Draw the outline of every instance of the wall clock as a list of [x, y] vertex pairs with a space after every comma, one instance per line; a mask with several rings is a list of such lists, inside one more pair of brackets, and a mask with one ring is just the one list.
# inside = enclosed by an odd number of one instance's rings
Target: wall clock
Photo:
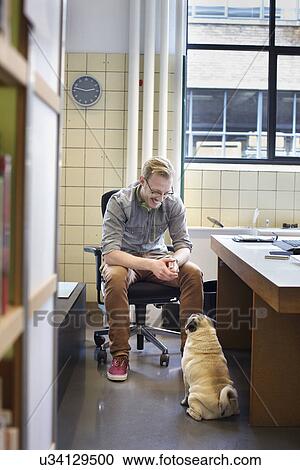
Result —
[[83, 75], [77, 78], [76, 78], [72, 85], [71, 90], [72, 96], [75, 102], [81, 106], [87, 107], [92, 106], [101, 98], [102, 92], [102, 88], [98, 80], [93, 77], [89, 75]]

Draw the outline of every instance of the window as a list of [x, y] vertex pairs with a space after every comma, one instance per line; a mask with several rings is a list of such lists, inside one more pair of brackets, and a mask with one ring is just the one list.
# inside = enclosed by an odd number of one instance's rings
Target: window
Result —
[[[299, 36], [300, 32], [299, 11], [299, 0], [212, 0], [189, 0], [188, 5], [189, 11], [188, 22], [186, 110], [185, 154], [187, 161], [207, 161], [205, 159], [228, 162], [254, 162], [258, 160], [265, 163], [300, 163], [300, 55]], [[270, 24], [273, 32], [269, 35]]]

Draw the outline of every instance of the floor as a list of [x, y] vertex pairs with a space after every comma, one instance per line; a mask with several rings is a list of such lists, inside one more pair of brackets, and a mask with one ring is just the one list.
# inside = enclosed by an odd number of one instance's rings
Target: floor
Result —
[[248, 353], [239, 351], [225, 351], [231, 374], [239, 393], [241, 415], [221, 420], [196, 422], [185, 414], [185, 408], [179, 404], [183, 394], [183, 387], [180, 364], [179, 343], [177, 338], [165, 338], [170, 354], [170, 363], [168, 368], [159, 366], [159, 351], [148, 342], [144, 351], [137, 351], [132, 338], [132, 350], [130, 360], [131, 371], [128, 381], [121, 383], [110, 382], [106, 378], [106, 366], [102, 365], [98, 370], [94, 355], [94, 345], [91, 336], [82, 347], [80, 360], [72, 375], [58, 413], [58, 449], [167, 449], [299, 449], [300, 441], [300, 428], [256, 428], [248, 426], [249, 387], [247, 378], [251, 361]]

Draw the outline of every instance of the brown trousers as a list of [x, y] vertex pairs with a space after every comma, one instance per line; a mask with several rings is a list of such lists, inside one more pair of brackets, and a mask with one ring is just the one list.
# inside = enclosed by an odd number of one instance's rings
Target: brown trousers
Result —
[[102, 274], [105, 281], [105, 307], [109, 317], [109, 325], [110, 351], [113, 356], [124, 355], [128, 355], [130, 350], [129, 339], [129, 328], [130, 324], [129, 313], [129, 306], [127, 292], [129, 286], [134, 282], [144, 280], [175, 286], [180, 288], [180, 315], [181, 345], [184, 345], [186, 338], [184, 328], [187, 318], [193, 313], [201, 313], [203, 309], [203, 282], [202, 273], [198, 266], [191, 262], [188, 262], [180, 267], [177, 280], [166, 282], [162, 281], [155, 277], [151, 271], [127, 269], [121, 266], [112, 266], [106, 265], [103, 267]]

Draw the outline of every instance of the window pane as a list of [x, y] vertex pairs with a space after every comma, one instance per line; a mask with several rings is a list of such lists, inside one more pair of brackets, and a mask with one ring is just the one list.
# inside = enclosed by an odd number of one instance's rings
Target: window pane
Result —
[[198, 89], [192, 91], [192, 131], [218, 131], [223, 129], [223, 118], [224, 96], [223, 91], [217, 90], [196, 90]]
[[223, 153], [222, 144], [222, 135], [216, 135], [212, 136], [208, 135], [198, 136], [193, 136], [193, 156], [205, 158], [214, 157], [212, 158], [219, 157], [224, 157]]
[[269, 36], [268, 24], [269, 0], [189, 0], [188, 5], [188, 42], [198, 44], [235, 44], [264, 45], [268, 43], [268, 34]]
[[[187, 65], [187, 85], [191, 103], [190, 107], [191, 117], [188, 129], [188, 135], [189, 143], [187, 147], [188, 156], [203, 156], [230, 157], [260, 158], [259, 150], [264, 121], [266, 126], [266, 118], [267, 100], [263, 98], [267, 84], [268, 63], [267, 58], [267, 53], [227, 51], [188, 50]], [[255, 138], [249, 144], [249, 136]], [[209, 141], [209, 146], [203, 143]]]
[[300, 157], [299, 138], [296, 133], [300, 131], [300, 113], [299, 109], [300, 103], [300, 56], [279, 56], [277, 70], [278, 70], [277, 81], [277, 102], [276, 125], [276, 156], [291, 157]]
[[276, 32], [275, 37], [276, 45], [283, 46], [299, 46], [300, 26], [300, 21], [299, 0], [276, 0]]
[[226, 131], [236, 132], [251, 131], [257, 131], [257, 108], [258, 94], [254, 91], [238, 90], [236, 91], [229, 91], [227, 99], [227, 110], [226, 127]]
[[289, 92], [281, 92], [280, 90], [277, 94], [277, 123], [276, 127], [278, 132], [292, 132], [293, 122], [293, 94]]
[[296, 93], [296, 132], [299, 133], [300, 133], [300, 93]]

